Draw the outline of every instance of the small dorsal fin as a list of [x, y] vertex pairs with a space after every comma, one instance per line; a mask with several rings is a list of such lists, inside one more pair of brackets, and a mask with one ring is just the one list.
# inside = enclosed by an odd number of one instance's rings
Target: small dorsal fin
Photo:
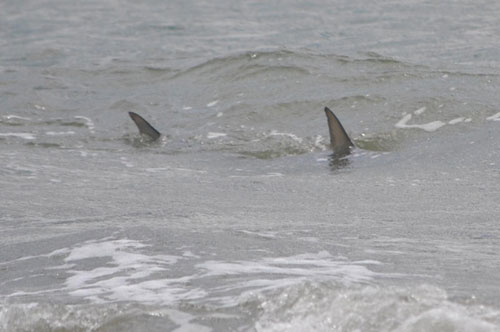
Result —
[[151, 138], [153, 141], [158, 139], [160, 137], [161, 133], [158, 131], [143, 118], [139, 115], [138, 114], [133, 112], [129, 112], [129, 115], [134, 122], [137, 126], [139, 130], [140, 133], [145, 135]]
[[337, 154], [345, 155], [350, 153], [350, 149], [355, 146], [354, 145], [340, 122], [333, 112], [327, 107], [325, 107], [325, 112], [327, 117], [330, 136], [330, 140], [333, 151]]

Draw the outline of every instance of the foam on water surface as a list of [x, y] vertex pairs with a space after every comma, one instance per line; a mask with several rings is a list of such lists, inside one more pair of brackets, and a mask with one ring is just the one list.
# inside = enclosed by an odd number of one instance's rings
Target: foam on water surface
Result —
[[[179, 310], [164, 308], [155, 308], [125, 304], [79, 305], [67, 305], [28, 303], [24, 304], [6, 305], [0, 304], [0, 331], [104, 331], [151, 331], [151, 326], [161, 326], [160, 331], [193, 332], [209, 332], [214, 329], [195, 322], [196, 316]], [[222, 320], [227, 318], [221, 315]]]
[[211, 107], [213, 107], [219, 103], [219, 100], [215, 100], [213, 101], [212, 101], [206, 104], [206, 106], [210, 108]]
[[62, 136], [73, 135], [76, 133], [73, 131], [69, 131], [59, 132], [50, 131], [46, 132], [46, 135], [51, 136]]
[[494, 121], [500, 121], [500, 112], [497, 113], [491, 116], [487, 117], [487, 120]]
[[453, 119], [448, 122], [449, 124], [454, 125], [452, 124], [457, 124], [465, 121], [467, 119], [464, 117], [460, 117]]
[[[154, 278], [156, 274], [167, 271], [182, 257], [169, 255], [148, 255], [141, 252], [147, 245], [128, 239], [91, 241], [71, 249], [64, 261], [76, 265], [71, 269], [67, 271], [71, 276], [65, 280], [65, 289], [69, 294], [93, 300], [97, 302], [118, 301], [134, 301], [142, 303], [155, 303], [168, 304], [173, 303], [180, 299], [192, 299], [205, 296], [205, 292], [197, 289], [186, 289], [185, 284], [191, 278]], [[109, 258], [108, 262], [104, 265], [89, 269], [77, 269], [79, 261], [97, 258]]]
[[27, 117], [20, 116], [12, 114], [8, 114], [10, 115], [6, 115], [2, 117], [8, 120], [14, 119], [17, 120], [31, 121], [31, 118]]
[[36, 136], [34, 134], [30, 133], [0, 133], [0, 137], [14, 137], [21, 138], [27, 140], [35, 140], [36, 138]]
[[[159, 249], [148, 242], [112, 236], [96, 240], [90, 240], [44, 254], [21, 257], [2, 263], [2, 268], [12, 269], [19, 264], [49, 264], [31, 276], [26, 274], [4, 282], [11, 285], [11, 293], [3, 294], [6, 301], [0, 307], [0, 322], [9, 327], [52, 326], [50, 328], [105, 327], [110, 316], [122, 320], [164, 319], [174, 325], [169, 330], [184, 331], [211, 331], [213, 321], [236, 321], [250, 315], [250, 331], [409, 331], [495, 331], [500, 325], [500, 313], [494, 309], [479, 305], [451, 302], [443, 288], [429, 285], [415, 286], [387, 286], [381, 281], [405, 278], [402, 274], [374, 272], [384, 266], [383, 262], [372, 259], [351, 260], [326, 251], [306, 252], [289, 255], [262, 254], [251, 259], [225, 259], [216, 253], [200, 251], [190, 246]], [[87, 305], [63, 306], [36, 303], [29, 304], [16, 303], [21, 300], [39, 296], [49, 297], [66, 295]], [[59, 275], [53, 287], [38, 290], [21, 286], [23, 279], [55, 274]], [[277, 241], [279, 234], [270, 232], [241, 230], [242, 235], [267, 241]], [[227, 311], [238, 314], [228, 317], [210, 318], [213, 312], [221, 314]], [[196, 308], [205, 308], [201, 317]], [[97, 314], [98, 307], [103, 312], [109, 316]], [[56, 317], [72, 317], [63, 321]], [[18, 319], [29, 315], [32, 319]]]
[[[335, 280], [344, 284], [368, 283], [380, 275], [370, 270], [368, 266], [380, 264], [376, 261], [361, 261], [349, 262], [343, 258], [335, 257], [325, 251], [285, 257], [266, 257], [251, 261], [202, 260], [199, 253], [184, 250], [177, 255], [152, 255], [147, 253], [151, 246], [134, 240], [106, 238], [101, 240], [88, 241], [70, 248], [64, 248], [39, 256], [22, 257], [13, 261], [2, 263], [5, 265], [14, 264], [29, 260], [52, 258], [63, 258], [63, 264], [45, 267], [46, 270], [57, 271], [67, 276], [62, 287], [52, 289], [46, 292], [61, 292], [98, 303], [125, 301], [149, 304], [171, 305], [183, 301], [206, 301], [220, 303], [226, 305], [235, 305], [237, 298], [229, 294], [245, 292], [250, 289], [254, 291], [264, 291], [300, 283], [306, 280]], [[13, 298], [30, 294], [30, 290], [12, 289], [11, 293], [6, 295]], [[191, 274], [177, 275], [171, 273], [186, 265], [190, 266]], [[273, 239], [275, 235], [250, 232], [243, 232], [245, 234]], [[223, 276], [232, 276], [233, 282], [220, 284]], [[206, 286], [215, 282], [216, 286]]]
[[412, 114], [406, 114], [400, 121], [395, 124], [395, 127], [404, 129], [407, 128], [415, 128], [422, 129], [429, 132], [433, 132], [437, 130], [445, 125], [445, 123], [441, 121], [433, 121], [428, 123], [422, 124], [408, 124], [408, 123], [412, 118]]
[[260, 305], [263, 311], [262, 315], [255, 324], [255, 330], [261, 332], [276, 331], [358, 331], [375, 332], [382, 331], [415, 332], [419, 331], [434, 332], [450, 331], [457, 332], [490, 332], [497, 331], [500, 325], [500, 312], [489, 308], [477, 305], [466, 306], [448, 301], [446, 292], [435, 286], [424, 285], [416, 287], [390, 287], [368, 286], [345, 288], [340, 288], [333, 284], [317, 284], [312, 283], [283, 289], [275, 293], [273, 297], [263, 298]]
[[[465, 305], [449, 301], [446, 292], [439, 287], [427, 285], [412, 287], [387, 287], [371, 285], [353, 285], [346, 287], [332, 281], [316, 282], [305, 281], [291, 285], [286, 284], [266, 292], [248, 292], [241, 296], [235, 306], [246, 311], [255, 311], [255, 315], [247, 328], [241, 327], [241, 331], [308, 331], [377, 332], [381, 331], [412, 332], [422, 331], [431, 332], [496, 332], [500, 325], [500, 312], [491, 308], [473, 304]], [[242, 316], [224, 313], [220, 308], [212, 313], [207, 312], [200, 321], [200, 312], [194, 313], [169, 307], [159, 308], [122, 303], [108, 303], [89, 305], [62, 305], [33, 303], [21, 304], [11, 304], [1, 303], [0, 308], [0, 327], [1, 331], [25, 330], [48, 331], [57, 329], [84, 330], [114, 330], [117, 326], [126, 331], [158, 321], [165, 331], [210, 331], [215, 330], [205, 324], [212, 322], [240, 320]]]
[[85, 124], [88, 129], [90, 133], [95, 133], [95, 125], [93, 121], [89, 117], [85, 116], [82, 116], [80, 115], [73, 118], [77, 119], [81, 119], [85, 121]]
[[210, 139], [218, 138], [227, 136], [227, 134], [225, 133], [214, 132], [210, 132], [207, 134], [207, 138]]

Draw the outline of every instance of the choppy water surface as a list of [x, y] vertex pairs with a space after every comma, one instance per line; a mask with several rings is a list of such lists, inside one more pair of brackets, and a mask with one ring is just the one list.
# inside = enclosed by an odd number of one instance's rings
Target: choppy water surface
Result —
[[[439, 3], [415, 1], [341, 1], [201, 2], [171, 1], [121, 2], [111, 0], [80, 3], [56, 1], [4, 1], [0, 6], [0, 331], [500, 331], [500, 205], [500, 99], [499, 4], [489, 1], [443, 1]], [[349, 157], [339, 161], [330, 157], [324, 105], [337, 114], [359, 147]], [[149, 143], [139, 136], [127, 114], [130, 110], [143, 115], [165, 134], [159, 142]]]

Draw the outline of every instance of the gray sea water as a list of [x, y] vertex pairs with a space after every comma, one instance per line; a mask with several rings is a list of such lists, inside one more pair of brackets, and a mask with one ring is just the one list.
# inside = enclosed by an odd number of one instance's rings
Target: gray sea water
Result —
[[[500, 46], [500, 2], [488, 0], [398, 1], [279, 1], [203, 1], [176, 0], [118, 1], [5, 0], [0, 2], [0, 331], [500, 331]], [[325, 105], [336, 113], [358, 146], [349, 157], [337, 162], [330, 157]], [[157, 143], [146, 142], [128, 116], [129, 110], [141, 114], [165, 135]]]

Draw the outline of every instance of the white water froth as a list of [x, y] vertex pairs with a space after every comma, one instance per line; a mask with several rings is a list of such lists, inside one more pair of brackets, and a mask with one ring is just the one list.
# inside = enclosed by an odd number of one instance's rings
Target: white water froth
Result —
[[32, 303], [27, 304], [5, 305], [0, 305], [0, 331], [94, 331], [104, 324], [109, 317], [119, 314], [119, 308], [102, 308], [96, 307], [87, 309], [76, 306], [69, 306]]
[[[403, 129], [408, 128], [415, 128], [422, 129], [429, 132], [433, 132], [446, 125], [446, 124], [453, 125], [461, 123], [468, 123], [472, 121], [472, 118], [458, 117], [448, 121], [448, 123], [443, 122], [438, 120], [434, 121], [424, 124], [407, 124], [412, 119], [413, 115], [411, 114], [406, 114], [400, 121], [395, 124], [395, 127]], [[494, 115], [487, 118], [487, 120], [500, 121], [500, 112]], [[426, 106], [416, 110], [412, 114], [418, 115], [423, 114], [426, 110]]]
[[124, 331], [138, 331], [137, 326], [146, 319], [161, 319], [164, 326], [166, 321], [161, 318], [166, 318], [178, 327], [169, 329], [174, 332], [211, 332], [211, 328], [195, 323], [196, 316], [175, 309], [157, 309], [133, 306], [126, 304], [86, 305], [66, 305], [31, 303], [26, 304], [0, 305], [0, 331], [116, 331], [118, 327], [133, 325], [130, 329], [125, 327]]
[[282, 136], [291, 138], [291, 139], [300, 143], [302, 143], [303, 139], [293, 134], [289, 133], [285, 133], [277, 132], [276, 130], [272, 130], [269, 134], [269, 136]]
[[75, 119], [81, 119], [85, 121], [85, 124], [88, 129], [90, 133], [95, 133], [95, 125], [91, 119], [85, 116], [75, 116]]
[[207, 138], [210, 139], [218, 138], [227, 136], [227, 134], [226, 133], [210, 132], [207, 134]]
[[[336, 258], [326, 251], [284, 257], [265, 257], [255, 261], [238, 261], [234, 262], [218, 261], [207, 261], [196, 265], [197, 269], [206, 270], [201, 277], [206, 278], [231, 278], [234, 282], [221, 286], [214, 291], [218, 294], [215, 298], [220, 305], [231, 307], [239, 304], [255, 294], [292, 286], [311, 280], [319, 281], [324, 280], [335, 281], [347, 285], [361, 283], [370, 283], [378, 274], [368, 269], [365, 265], [381, 264], [376, 261], [367, 261], [351, 262]], [[241, 295], [236, 297], [231, 294], [235, 291]]]
[[497, 113], [489, 117], [487, 117], [487, 120], [494, 121], [500, 121], [500, 112]]
[[219, 100], [214, 100], [214, 101], [207, 103], [206, 107], [207, 106], [208, 107], [212, 107], [218, 104]]
[[417, 115], [423, 114], [426, 110], [426, 107], [422, 107], [414, 111], [414, 114]]
[[[196, 299], [205, 296], [205, 292], [197, 288], [189, 289], [184, 285], [190, 281], [191, 277], [171, 278], [163, 278], [165, 271], [169, 271], [174, 264], [183, 257], [168, 255], [156, 255], [150, 256], [139, 251], [148, 247], [148, 246], [137, 241], [126, 239], [112, 240], [107, 239], [98, 241], [90, 241], [69, 250], [69, 254], [64, 260], [66, 264], [72, 264], [76, 266], [84, 260], [95, 258], [108, 258], [109, 260], [105, 265], [90, 269], [72, 269], [67, 271], [71, 276], [66, 279], [64, 290], [71, 295], [81, 297], [99, 303], [121, 301], [131, 301], [149, 304], [159, 304], [166, 305], [174, 303], [180, 300]], [[60, 254], [62, 250], [58, 250], [50, 255]], [[65, 269], [68, 265], [63, 265], [60, 269]]]
[[0, 137], [16, 137], [28, 140], [32, 140], [36, 139], [36, 136], [31, 133], [0, 133]]
[[463, 117], [460, 117], [453, 119], [448, 122], [448, 124], [451, 124], [452, 125], [460, 123], [465, 121], [466, 119]]
[[159, 310], [150, 314], [155, 315], [166, 316], [180, 327], [171, 332], [208, 332], [212, 331], [212, 329], [202, 325], [198, 324], [192, 322], [196, 317], [187, 313], [176, 310], [170, 309], [162, 309], [164, 310]]
[[283, 289], [270, 296], [260, 296], [258, 300], [262, 314], [255, 324], [255, 330], [259, 332], [298, 331], [354, 331], [377, 332], [381, 331], [410, 332], [424, 331], [429, 332], [453, 331], [460, 332], [489, 332], [498, 331], [500, 327], [500, 312], [483, 306], [468, 306], [450, 302], [445, 291], [437, 287], [424, 285], [416, 287], [400, 287], [360, 286], [347, 288], [329, 283], [308, 283], [300, 286]]
[[76, 133], [73, 131], [57, 132], [52, 131], [48, 131], [47, 133], [46, 131], [46, 135], [51, 136], [62, 136], [73, 135]]
[[[123, 316], [123, 310], [113, 305], [154, 305], [146, 314], [157, 317], [166, 317], [180, 327], [174, 331], [210, 331], [210, 329], [197, 323], [194, 315], [170, 308], [182, 303], [207, 304], [221, 308], [252, 308], [253, 331], [268, 331], [462, 331], [493, 332], [500, 328], [500, 312], [484, 306], [465, 305], [449, 301], [444, 290], [433, 286], [399, 287], [377, 285], [375, 278], [398, 277], [372, 271], [367, 267], [382, 264], [373, 260], [348, 261], [345, 257], [334, 256], [326, 251], [279, 257], [262, 257], [252, 260], [227, 261], [223, 260], [204, 261], [201, 255], [181, 248], [177, 255], [152, 255], [147, 252], [151, 246], [132, 239], [105, 238], [86, 242], [38, 256], [20, 258], [5, 264], [37, 258], [60, 259], [63, 264], [46, 268], [70, 275], [64, 281], [63, 288], [30, 293], [20, 291], [10, 294], [5, 298], [63, 292], [92, 302], [87, 306], [57, 306], [41, 304], [0, 305], [0, 327], [19, 327], [34, 330], [42, 323], [54, 329], [96, 328], [105, 324], [109, 317]], [[186, 263], [190, 266], [188, 274], [175, 275]], [[245, 231], [249, 236], [262, 235]]]
[[394, 125], [396, 126], [394, 127], [403, 129], [408, 128], [415, 128], [422, 129], [429, 132], [433, 132], [445, 125], [445, 123], [441, 121], [434, 121], [424, 124], [413, 124], [411, 125], [407, 124], [412, 118], [412, 114], [406, 114], [399, 122]]
[[25, 117], [14, 115], [7, 115], [2, 117], [8, 120], [14, 119], [21, 120], [30, 121], [31, 119], [32, 118]]
[[[64, 248], [37, 257], [44, 259], [48, 257], [63, 260], [59, 266], [47, 266], [46, 270], [58, 270], [67, 275], [62, 287], [41, 291], [46, 292], [66, 293], [96, 303], [105, 303], [122, 301], [153, 305], [173, 305], [181, 301], [210, 302], [230, 306], [239, 305], [239, 295], [244, 295], [250, 292], [260, 292], [293, 285], [309, 280], [334, 280], [345, 284], [360, 283], [369, 283], [377, 274], [366, 267], [380, 262], [374, 261], [362, 261], [352, 262], [340, 257], [333, 257], [329, 252], [309, 253], [285, 257], [265, 257], [252, 261], [229, 261], [217, 260], [203, 261], [197, 253], [181, 251], [178, 255], [148, 255], [147, 250], [150, 246], [134, 240], [106, 238], [99, 240], [88, 241], [70, 248]], [[19, 289], [13, 291], [8, 297], [26, 296], [39, 293]], [[183, 270], [187, 263], [191, 272], [187, 274], [175, 275], [175, 271]], [[226, 276], [232, 276], [229, 281]]]

